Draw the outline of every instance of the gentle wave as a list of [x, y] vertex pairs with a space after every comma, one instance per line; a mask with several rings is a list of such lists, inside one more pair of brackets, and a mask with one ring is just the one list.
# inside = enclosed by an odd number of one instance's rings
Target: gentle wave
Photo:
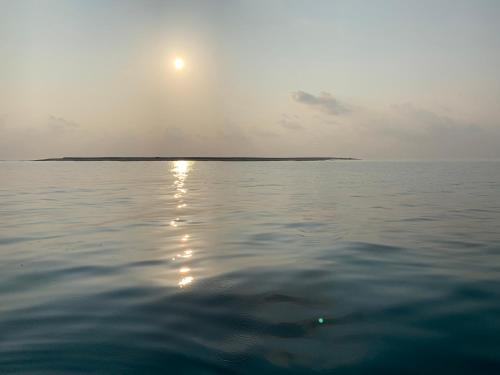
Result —
[[443, 177], [441, 163], [395, 163], [353, 162], [225, 164], [202, 162], [192, 163], [113, 164], [103, 166], [19, 163], [0, 164], [3, 185], [0, 209], [4, 215], [0, 227], [0, 374], [149, 374], [156, 373], [197, 374], [406, 373], [493, 374], [500, 371], [499, 347], [500, 325], [500, 209], [493, 202], [500, 201], [500, 163], [446, 163], [448, 173]]

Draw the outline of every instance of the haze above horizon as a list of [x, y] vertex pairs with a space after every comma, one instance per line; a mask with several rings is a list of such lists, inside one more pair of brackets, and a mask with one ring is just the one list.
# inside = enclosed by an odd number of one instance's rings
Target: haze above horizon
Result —
[[368, 159], [500, 159], [500, 23], [500, 2], [487, 0], [473, 1], [315, 1], [150, 1], [18, 0], [0, 4], [0, 159], [38, 159], [58, 155], [206, 155], [210, 157], [230, 157], [236, 155], [269, 155], [273, 157], [328, 155], [345, 155]]

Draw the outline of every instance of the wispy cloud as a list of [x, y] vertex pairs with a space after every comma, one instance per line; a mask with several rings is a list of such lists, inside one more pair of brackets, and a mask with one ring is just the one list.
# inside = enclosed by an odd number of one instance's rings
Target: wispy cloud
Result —
[[441, 135], [470, 136], [484, 134], [486, 129], [476, 124], [461, 119], [457, 119], [446, 114], [439, 113], [426, 109], [416, 107], [409, 103], [404, 104], [394, 105], [393, 109], [396, 113], [407, 121], [414, 125], [416, 131], [433, 137]]
[[296, 102], [310, 107], [332, 115], [339, 115], [345, 113], [350, 112], [349, 108], [344, 104], [327, 92], [322, 92], [317, 96], [300, 90], [298, 91], [292, 92], [291, 97]]
[[384, 144], [385, 141], [389, 142], [386, 147], [388, 152], [392, 148], [397, 149], [397, 153], [406, 157], [427, 158], [499, 158], [500, 131], [493, 126], [486, 124], [478, 124], [469, 119], [458, 116], [449, 111], [438, 111], [416, 106], [411, 103], [394, 105], [386, 112], [377, 117], [366, 118], [360, 130], [364, 133], [363, 137], [372, 139], [374, 143]]
[[61, 117], [51, 115], [48, 117], [47, 124], [48, 128], [53, 131], [60, 131], [75, 130], [75, 129], [79, 128], [79, 124], [75, 122], [65, 119]]
[[281, 118], [278, 122], [278, 124], [287, 129], [292, 130], [299, 130], [303, 129], [303, 126], [301, 125], [299, 116], [295, 115], [282, 114]]

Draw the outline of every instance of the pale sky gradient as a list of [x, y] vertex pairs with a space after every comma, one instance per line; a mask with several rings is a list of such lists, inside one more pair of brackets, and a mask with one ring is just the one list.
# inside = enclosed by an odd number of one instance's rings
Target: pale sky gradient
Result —
[[[348, 156], [376, 159], [441, 159], [500, 158], [500, 1], [416, 1], [310, 1], [236, 1], [18, 0], [0, 0], [0, 159], [23, 159], [64, 156]], [[187, 66], [179, 73], [172, 66], [176, 56], [183, 57]]]

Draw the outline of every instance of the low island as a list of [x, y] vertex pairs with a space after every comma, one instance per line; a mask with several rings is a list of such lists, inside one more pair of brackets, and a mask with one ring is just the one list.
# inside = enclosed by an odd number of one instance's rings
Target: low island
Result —
[[56, 158], [38, 159], [34, 161], [177, 161], [181, 160], [192, 161], [316, 161], [339, 160], [360, 160], [349, 157], [211, 157], [189, 156], [187, 157], [68, 157]]

